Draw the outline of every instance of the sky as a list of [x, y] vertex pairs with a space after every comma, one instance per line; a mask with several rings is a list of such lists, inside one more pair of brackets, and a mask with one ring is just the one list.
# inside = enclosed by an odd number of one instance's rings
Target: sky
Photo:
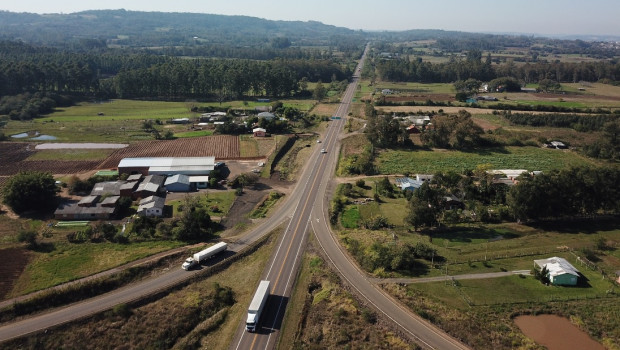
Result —
[[86, 10], [109, 9], [123, 9], [136, 11], [185, 12], [251, 16], [273, 20], [312, 20], [335, 26], [353, 29], [378, 30], [439, 29], [472, 32], [516, 33], [558, 35], [607, 35], [620, 36], [620, 0], [466, 0], [338, 0], [198, 0], [107, 0], [103, 1], [81, 0], [25, 0], [9, 1], [3, 0], [0, 9], [13, 12], [50, 13], [72, 13]]

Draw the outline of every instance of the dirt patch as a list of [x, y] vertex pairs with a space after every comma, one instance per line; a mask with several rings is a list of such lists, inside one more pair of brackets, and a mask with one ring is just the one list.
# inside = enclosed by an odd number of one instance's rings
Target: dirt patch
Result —
[[484, 131], [490, 130], [494, 130], [499, 128], [499, 126], [492, 123], [486, 120], [478, 118], [473, 117], [472, 119], [474, 122], [476, 124], [481, 127]]
[[252, 223], [252, 220], [248, 217], [252, 210], [272, 191], [278, 191], [287, 194], [291, 192], [294, 182], [279, 180], [279, 177], [276, 177], [268, 179], [261, 179], [260, 182], [251, 187], [244, 188], [243, 195], [236, 198], [228, 213], [228, 215], [222, 219], [221, 224], [226, 230], [234, 228], [238, 225], [248, 225]]
[[538, 343], [550, 350], [579, 349], [602, 350], [606, 349], [601, 344], [593, 340], [585, 333], [571, 323], [568, 319], [554, 315], [541, 315], [535, 316], [528, 315], [515, 318], [516, 325], [523, 331], [525, 335], [531, 338]]
[[30, 257], [29, 253], [26, 249], [14, 247], [16, 248], [9, 248], [0, 250], [0, 255], [1, 259], [0, 266], [0, 300], [2, 300], [12, 289], [14, 283], [20, 276], [28, 263]]

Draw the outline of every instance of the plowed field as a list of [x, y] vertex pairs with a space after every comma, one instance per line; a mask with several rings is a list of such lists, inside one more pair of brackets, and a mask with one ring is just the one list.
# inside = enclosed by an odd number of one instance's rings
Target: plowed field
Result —
[[5, 295], [10, 292], [16, 279], [20, 276], [28, 261], [28, 254], [26, 250], [22, 248], [10, 248], [6, 249], [0, 250], [0, 255], [2, 258], [2, 264], [0, 264], [0, 300], [4, 299]]
[[132, 144], [126, 148], [120, 149], [114, 152], [104, 161], [99, 166], [100, 169], [116, 168], [122, 158], [145, 157], [198, 157], [213, 156], [217, 159], [235, 159], [240, 158], [240, 144], [238, 136], [224, 135], [217, 136], [208, 136], [196, 138], [169, 140], [161, 140], [145, 141]]

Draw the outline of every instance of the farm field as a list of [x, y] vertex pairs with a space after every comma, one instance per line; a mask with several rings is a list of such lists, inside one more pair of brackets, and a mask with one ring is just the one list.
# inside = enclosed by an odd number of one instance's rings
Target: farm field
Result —
[[537, 170], [546, 171], [574, 166], [592, 166], [598, 164], [574, 152], [569, 152], [533, 147], [504, 147], [506, 148], [489, 149], [471, 152], [441, 150], [429, 151], [389, 151], [381, 152], [377, 158], [377, 166], [381, 174], [395, 174], [412, 173], [433, 174], [439, 171], [454, 171], [459, 172], [475, 169], [478, 165], [489, 164], [492, 169], [524, 169], [532, 171]]
[[156, 140], [148, 141], [132, 144], [128, 147], [114, 151], [106, 160], [99, 165], [99, 169], [113, 168], [117, 167], [122, 158], [131, 157], [195, 157], [214, 156], [218, 159], [234, 159], [240, 157], [240, 144], [238, 136], [224, 135], [210, 136], [197, 138], [193, 138], [170, 140]]
[[183, 245], [183, 242], [169, 241], [137, 242], [129, 244], [107, 243], [90, 243], [74, 244], [59, 240], [48, 244], [54, 249], [49, 252], [30, 252], [32, 259], [23, 272], [15, 282], [12, 291], [8, 292], [7, 297], [17, 296], [90, 275], [122, 264]]

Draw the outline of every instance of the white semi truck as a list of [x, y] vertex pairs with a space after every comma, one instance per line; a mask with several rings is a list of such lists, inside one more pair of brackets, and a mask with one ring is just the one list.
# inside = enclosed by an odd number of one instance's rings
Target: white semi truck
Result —
[[182, 265], [183, 270], [189, 270], [193, 267], [199, 264], [205, 260], [215, 255], [220, 252], [227, 250], [227, 244], [224, 242], [220, 242], [206, 249], [196, 253], [191, 257], [187, 258]]
[[248, 309], [247, 321], [246, 322], [246, 330], [250, 332], [256, 331], [258, 323], [260, 319], [261, 314], [264, 308], [269, 295], [270, 295], [270, 282], [265, 280], [261, 281], [255, 294]]

